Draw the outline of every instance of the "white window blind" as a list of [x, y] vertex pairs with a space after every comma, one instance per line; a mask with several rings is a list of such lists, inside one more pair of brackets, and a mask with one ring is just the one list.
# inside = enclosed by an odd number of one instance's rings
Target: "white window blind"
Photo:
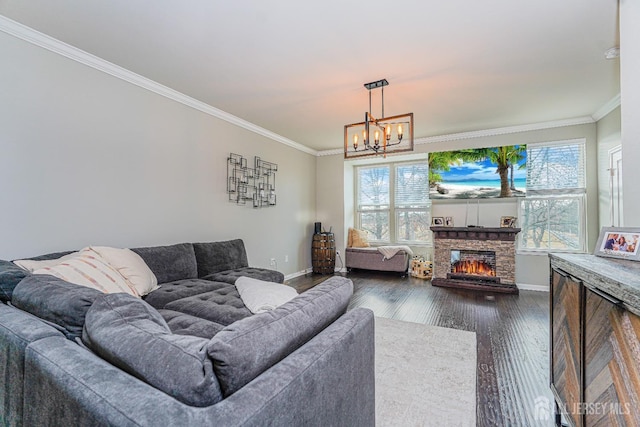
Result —
[[565, 193], [580, 193], [585, 191], [585, 144], [583, 140], [578, 142], [569, 142], [545, 144], [528, 144], [527, 149], [527, 195], [546, 194], [551, 190], [554, 194]]
[[382, 208], [380, 207], [388, 208], [390, 199], [389, 165], [380, 167], [362, 167], [358, 169], [358, 203], [359, 209]]
[[425, 163], [418, 163], [416, 164], [404, 164], [396, 166], [395, 206], [407, 208], [412, 207], [427, 207], [429, 204], [429, 184], [428, 165]]
[[426, 243], [430, 241], [432, 235], [430, 229], [431, 218], [430, 214], [429, 183], [428, 164], [422, 161], [421, 163], [401, 164], [396, 165], [394, 202], [395, 206], [395, 241], [399, 243]]

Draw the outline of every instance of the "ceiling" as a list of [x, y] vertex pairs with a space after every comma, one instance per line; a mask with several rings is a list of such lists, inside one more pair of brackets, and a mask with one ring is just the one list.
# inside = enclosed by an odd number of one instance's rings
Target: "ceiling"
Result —
[[[546, 0], [523, 2], [508, 0], [452, 1], [339, 1], [305, 2], [297, 0], [263, 0], [227, 1], [121, 0], [99, 1], [57, 0], [0, 0], [0, 14], [315, 150], [342, 148], [343, 125], [361, 121], [368, 106], [368, 93], [362, 84], [384, 78], [391, 84], [385, 88], [385, 114], [390, 115], [414, 112], [416, 138], [569, 119], [592, 115], [619, 94], [619, 60], [605, 60], [604, 51], [618, 44], [618, 1]], [[373, 92], [373, 113], [379, 115], [379, 90]]]

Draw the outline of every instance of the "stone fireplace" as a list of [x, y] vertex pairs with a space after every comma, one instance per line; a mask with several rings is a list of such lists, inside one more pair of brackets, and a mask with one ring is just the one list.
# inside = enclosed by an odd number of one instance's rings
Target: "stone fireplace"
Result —
[[518, 289], [515, 284], [515, 238], [520, 229], [516, 228], [450, 227], [431, 227], [434, 234], [434, 264], [432, 285], [437, 286], [485, 290], [496, 292], [518, 293]]

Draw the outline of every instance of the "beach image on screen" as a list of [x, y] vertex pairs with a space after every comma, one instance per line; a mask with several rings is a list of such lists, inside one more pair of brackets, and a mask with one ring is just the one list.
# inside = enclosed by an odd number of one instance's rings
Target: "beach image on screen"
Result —
[[509, 146], [436, 152], [429, 153], [429, 180], [430, 190], [429, 197], [433, 199], [456, 199], [510, 197], [526, 196], [526, 168], [527, 154], [525, 145]]

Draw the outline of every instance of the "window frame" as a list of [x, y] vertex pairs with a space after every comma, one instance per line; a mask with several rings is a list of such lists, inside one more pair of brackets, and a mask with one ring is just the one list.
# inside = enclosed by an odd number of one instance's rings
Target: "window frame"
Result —
[[[381, 212], [387, 213], [388, 217], [388, 240], [384, 240], [370, 239], [370, 243], [377, 245], [392, 244], [429, 247], [434, 245], [432, 235], [430, 232], [427, 240], [403, 240], [398, 239], [399, 233], [398, 227], [400, 223], [398, 215], [404, 212], [423, 212], [426, 216], [426, 220], [430, 225], [431, 221], [431, 201], [428, 197], [428, 189], [427, 192], [427, 200], [423, 206], [406, 206], [399, 207], [396, 201], [396, 184], [398, 167], [418, 164], [427, 166], [427, 174], [428, 172], [428, 164], [427, 160], [412, 160], [414, 161], [391, 162], [354, 166], [355, 184], [355, 204], [354, 208], [355, 216], [354, 220], [356, 228], [362, 229], [361, 215], [364, 213]], [[368, 209], [362, 209], [360, 202], [360, 170], [385, 167], [389, 168], [389, 203], [387, 207], [378, 209], [372, 208], [370, 204]]]
[[[551, 147], [555, 146], [557, 147], [573, 145], [579, 145], [581, 152], [581, 164], [578, 169], [582, 176], [578, 177], [583, 187], [569, 188], [556, 188], [536, 189], [534, 192], [527, 188], [527, 195], [518, 202], [518, 216], [521, 220], [520, 224], [521, 230], [518, 236], [517, 243], [517, 253], [525, 255], [546, 255], [551, 252], [574, 253], [585, 253], [587, 244], [587, 204], [586, 181], [586, 166], [587, 160], [586, 139], [582, 138], [580, 139], [527, 144], [527, 148]], [[523, 237], [527, 234], [525, 226], [524, 204], [535, 200], [548, 201], [570, 200], [579, 202], [578, 211], [578, 231], [579, 247], [575, 249], [565, 249], [551, 248], [549, 244], [550, 240], [543, 247], [537, 248], [524, 246]], [[548, 213], [547, 218], [547, 230], [550, 230], [549, 220], [553, 215]], [[529, 161], [529, 153], [527, 153], [527, 161]]]

